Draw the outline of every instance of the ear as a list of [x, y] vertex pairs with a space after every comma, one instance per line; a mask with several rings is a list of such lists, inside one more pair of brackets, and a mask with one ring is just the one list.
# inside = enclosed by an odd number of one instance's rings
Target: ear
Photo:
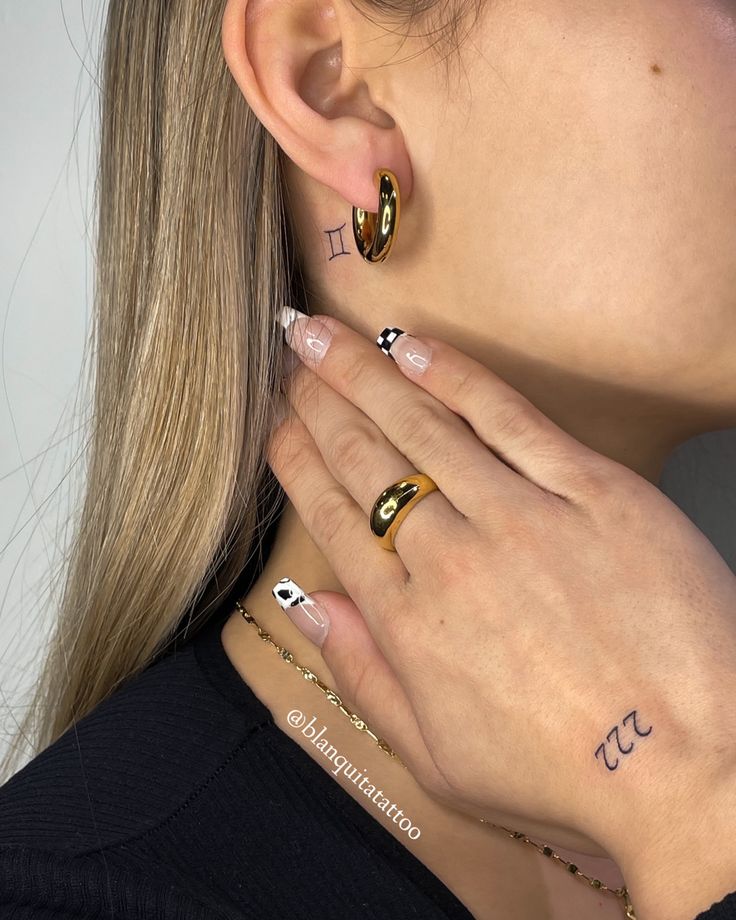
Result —
[[[227, 0], [222, 23], [222, 45], [227, 65], [255, 115], [297, 167], [336, 192], [352, 205], [372, 212], [378, 209], [378, 189], [373, 177], [377, 167], [390, 168], [398, 178], [403, 203], [411, 195], [412, 169], [401, 131], [389, 113], [375, 104], [371, 90], [380, 97], [392, 65], [381, 67], [386, 49], [375, 37], [375, 24], [357, 12], [349, 0]], [[364, 62], [366, 54], [373, 54], [377, 59]], [[353, 65], [362, 55], [361, 67]]]

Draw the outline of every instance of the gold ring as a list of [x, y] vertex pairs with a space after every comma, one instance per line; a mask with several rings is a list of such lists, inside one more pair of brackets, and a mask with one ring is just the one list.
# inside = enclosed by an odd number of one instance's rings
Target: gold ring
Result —
[[371, 531], [378, 539], [381, 546], [390, 551], [396, 552], [394, 544], [395, 535], [401, 523], [413, 506], [426, 495], [438, 489], [437, 484], [426, 474], [418, 473], [406, 477], [392, 484], [379, 495], [374, 504], [369, 519]]

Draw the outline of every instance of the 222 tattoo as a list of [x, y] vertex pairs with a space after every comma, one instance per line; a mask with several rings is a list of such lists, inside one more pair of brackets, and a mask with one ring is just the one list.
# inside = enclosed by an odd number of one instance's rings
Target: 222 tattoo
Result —
[[[595, 756], [597, 760], [601, 754], [606, 767], [610, 771], [616, 770], [620, 763], [620, 759], [616, 753], [615, 763], [610, 763], [606, 744], [609, 743], [612, 747], [614, 742], [619, 753], [625, 755], [631, 753], [635, 746], [635, 741], [631, 740], [627, 746], [623, 746], [619, 731], [619, 726], [615, 725], [609, 732], [606, 737], [607, 740], [601, 743], [595, 751]], [[651, 732], [653, 727], [651, 724], [648, 729], [643, 731], [637, 726], [636, 710], [632, 710], [623, 720], [622, 725], [627, 726], [628, 721], [631, 721], [631, 728], [636, 735], [640, 737], [647, 737]]]

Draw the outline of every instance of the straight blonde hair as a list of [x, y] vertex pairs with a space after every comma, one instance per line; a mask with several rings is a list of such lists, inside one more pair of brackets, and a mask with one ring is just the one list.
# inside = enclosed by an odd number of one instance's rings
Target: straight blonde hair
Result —
[[[92, 330], [93, 378], [84, 497], [75, 516], [73, 536], [63, 570], [58, 612], [31, 702], [2, 765], [1, 780], [10, 776], [21, 754], [37, 754], [168, 648], [180, 632], [194, 633], [229, 592], [257, 546], [256, 534], [278, 509], [283, 495], [265, 460], [280, 372], [281, 336], [273, 318], [283, 302], [309, 312], [294, 229], [290, 224], [280, 149], [249, 108], [225, 64], [220, 35], [225, 0], [110, 0], [104, 25], [100, 74], [100, 149], [96, 190], [97, 215], [96, 266]], [[360, 0], [360, 12], [409, 25], [437, 13], [425, 35], [435, 53], [459, 43], [459, 27], [470, 4], [436, 0]]]

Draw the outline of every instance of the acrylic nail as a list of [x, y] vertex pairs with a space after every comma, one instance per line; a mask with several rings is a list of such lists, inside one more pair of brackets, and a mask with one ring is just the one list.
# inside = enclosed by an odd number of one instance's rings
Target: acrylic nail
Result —
[[285, 348], [282, 355], [282, 358], [280, 374], [282, 380], [289, 377], [294, 368], [301, 364], [299, 357], [291, 348]]
[[319, 364], [327, 350], [331, 341], [332, 333], [325, 324], [316, 318], [303, 313], [295, 308], [285, 305], [280, 310], [277, 319], [284, 329], [284, 335], [287, 342], [301, 358], [313, 365]]
[[383, 353], [394, 359], [399, 366], [413, 375], [419, 375], [423, 373], [431, 362], [432, 349], [425, 342], [397, 327], [385, 327], [375, 340], [377, 345]]
[[274, 398], [274, 411], [272, 425], [272, 431], [276, 429], [286, 418], [290, 413], [291, 406], [289, 400], [283, 392], [277, 392]]
[[272, 594], [279, 605], [303, 634], [321, 648], [329, 628], [329, 618], [323, 606], [301, 589], [299, 585], [287, 576], [277, 582], [272, 589]]

